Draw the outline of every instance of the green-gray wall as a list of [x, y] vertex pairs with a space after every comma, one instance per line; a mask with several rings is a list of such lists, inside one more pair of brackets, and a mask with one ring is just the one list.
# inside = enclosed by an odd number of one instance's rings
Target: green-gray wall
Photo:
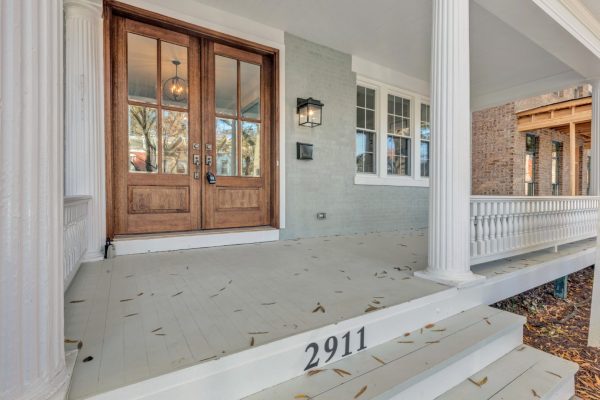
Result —
[[[286, 161], [286, 228], [282, 230], [281, 235], [283, 239], [381, 231], [406, 231], [427, 226], [428, 188], [408, 187], [355, 185], [355, 123], [356, 77], [351, 68], [351, 56], [286, 33], [285, 81]], [[313, 129], [297, 125], [296, 97], [312, 97], [324, 103], [322, 125]], [[314, 160], [306, 161], [296, 159], [296, 142], [314, 143]], [[327, 220], [317, 220], [316, 214], [321, 211], [327, 213]]]

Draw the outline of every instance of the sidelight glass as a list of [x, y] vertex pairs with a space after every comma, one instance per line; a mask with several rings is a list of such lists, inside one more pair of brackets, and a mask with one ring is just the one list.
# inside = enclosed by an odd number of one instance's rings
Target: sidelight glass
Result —
[[217, 55], [215, 58], [215, 91], [216, 113], [225, 115], [237, 116], [237, 60]]
[[186, 108], [188, 103], [188, 86], [189, 82], [188, 77], [188, 51], [187, 47], [181, 46], [166, 42], [161, 42], [161, 80], [162, 102], [163, 105]]
[[260, 92], [261, 82], [260, 75], [261, 69], [259, 65], [242, 62], [240, 64], [240, 87], [241, 97], [240, 95], [241, 113], [243, 118], [260, 119]]
[[162, 144], [163, 148], [162, 163], [162, 172], [170, 174], [188, 174], [188, 113], [175, 111], [163, 110], [162, 119]]
[[217, 175], [226, 176], [237, 176], [236, 148], [237, 144], [236, 137], [236, 132], [237, 120], [221, 118], [216, 118], [216, 167]]
[[260, 176], [260, 124], [252, 122], [242, 122], [241, 165], [242, 169], [241, 174], [243, 176]]
[[157, 173], [157, 109], [149, 107], [129, 105], [128, 112], [128, 129], [129, 171], [134, 172]]
[[157, 40], [128, 32], [127, 37], [127, 57], [128, 79], [128, 99], [136, 101], [155, 104], [157, 103], [157, 73], [158, 69], [157, 62]]

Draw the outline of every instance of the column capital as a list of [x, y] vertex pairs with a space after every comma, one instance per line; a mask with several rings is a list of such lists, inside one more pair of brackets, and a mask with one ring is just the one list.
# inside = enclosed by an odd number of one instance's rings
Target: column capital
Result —
[[102, 18], [102, 5], [101, 1], [95, 0], [64, 0], [63, 2], [65, 14], [66, 17], [87, 17]]

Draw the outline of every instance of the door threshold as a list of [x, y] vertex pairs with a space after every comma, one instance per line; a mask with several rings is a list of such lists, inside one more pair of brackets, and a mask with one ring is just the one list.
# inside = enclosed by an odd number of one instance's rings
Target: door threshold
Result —
[[119, 256], [124, 255], [148, 253], [223, 246], [255, 243], [275, 241], [279, 240], [279, 229], [268, 226], [260, 226], [262, 227], [220, 229], [200, 231], [174, 232], [150, 234], [128, 235], [117, 236], [114, 241], [115, 255]]

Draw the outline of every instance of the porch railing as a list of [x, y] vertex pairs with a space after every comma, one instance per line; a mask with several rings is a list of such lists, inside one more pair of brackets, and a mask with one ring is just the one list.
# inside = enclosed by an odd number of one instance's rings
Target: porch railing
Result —
[[578, 196], [520, 197], [504, 196], [471, 196], [470, 232], [471, 236], [470, 241], [471, 264], [476, 264], [512, 256], [589, 238], [595, 237], [597, 232], [598, 209], [600, 197]]
[[63, 228], [64, 246], [64, 290], [66, 291], [77, 271], [87, 250], [87, 229], [88, 209], [91, 196], [68, 196], [64, 198], [64, 224]]

